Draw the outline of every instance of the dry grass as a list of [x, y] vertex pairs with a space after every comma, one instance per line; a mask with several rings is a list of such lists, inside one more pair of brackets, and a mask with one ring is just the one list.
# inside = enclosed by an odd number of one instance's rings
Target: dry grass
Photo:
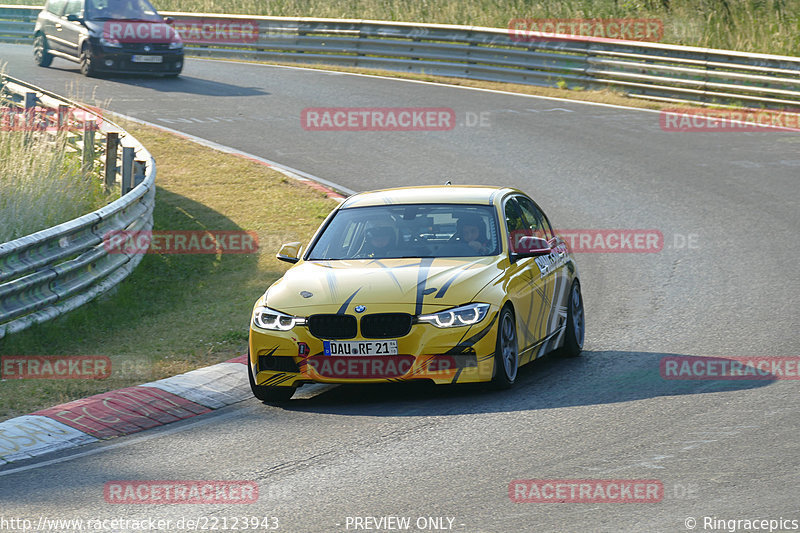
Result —
[[95, 175], [82, 172], [79, 153], [67, 151], [67, 137], [63, 134], [50, 141], [29, 132], [15, 131], [0, 131], [0, 242], [6, 242], [75, 218], [101, 207], [106, 201], [101, 182]]
[[[557, 0], [430, 0], [152, 0], [155, 7], [162, 11], [178, 11], [300, 17], [348, 18], [457, 24], [506, 28], [513, 18], [656, 18], [663, 22], [664, 33], [662, 41], [667, 43], [798, 56], [800, 52], [800, 0], [574, 0], [566, 2]], [[42, 0], [9, 0], [11, 4], [43, 5]]]
[[158, 130], [122, 122], [122, 126], [142, 142], [155, 157], [158, 165], [157, 199], [154, 217], [155, 230], [245, 230], [258, 232], [260, 248], [257, 254], [181, 255], [147, 255], [131, 276], [113, 293], [55, 320], [0, 340], [0, 355], [107, 355], [112, 361], [111, 377], [101, 380], [5, 380], [0, 387], [0, 420], [89, 395], [146, 382], [222, 361], [245, 353], [251, 305], [287, 267], [274, 258], [280, 242], [306, 241], [336, 203], [323, 194], [253, 161], [214, 151]]

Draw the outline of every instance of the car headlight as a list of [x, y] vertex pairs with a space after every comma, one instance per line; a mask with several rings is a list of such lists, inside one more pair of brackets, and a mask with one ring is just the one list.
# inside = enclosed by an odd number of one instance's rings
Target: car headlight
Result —
[[118, 39], [112, 37], [108, 37], [104, 35], [100, 37], [100, 42], [103, 46], [108, 47], [119, 48], [123, 46]]
[[183, 42], [181, 41], [171, 41], [169, 44], [169, 49], [182, 49], [183, 47]]
[[267, 307], [260, 306], [255, 308], [253, 315], [253, 324], [258, 327], [264, 329], [286, 331], [290, 330], [296, 325], [301, 325], [305, 323], [305, 319], [285, 314]]
[[488, 312], [490, 305], [485, 303], [474, 303], [431, 314], [421, 315], [417, 317], [418, 321], [432, 324], [437, 327], [444, 328], [466, 326], [472, 325], [478, 323], [484, 319]]

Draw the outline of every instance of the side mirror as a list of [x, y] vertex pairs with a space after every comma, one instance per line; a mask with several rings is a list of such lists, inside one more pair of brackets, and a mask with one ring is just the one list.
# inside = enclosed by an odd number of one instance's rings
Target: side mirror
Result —
[[531, 236], [523, 236], [518, 239], [515, 249], [511, 252], [512, 261], [522, 257], [529, 257], [546, 255], [552, 252], [551, 247], [547, 240], [539, 237]]
[[166, 25], [170, 25], [174, 24], [174, 19], [171, 17], [165, 17], [164, 19], [164, 23], [168, 24]]
[[74, 22], [82, 22], [82, 18], [80, 15], [76, 14], [72, 13], [74, 14], [69, 14], [66, 16], [66, 20]]
[[283, 244], [276, 256], [279, 260], [294, 264], [300, 260], [300, 252], [302, 248], [302, 243], [298, 242], [289, 243]]

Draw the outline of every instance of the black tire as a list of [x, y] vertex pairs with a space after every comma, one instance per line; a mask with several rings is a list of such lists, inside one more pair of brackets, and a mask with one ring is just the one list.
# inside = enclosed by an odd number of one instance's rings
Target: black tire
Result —
[[41, 67], [49, 67], [53, 61], [53, 57], [49, 52], [49, 50], [46, 37], [42, 33], [38, 33], [35, 37], [34, 42], [34, 60], [36, 64]]
[[91, 46], [85, 42], [81, 49], [80, 58], [80, 70], [83, 75], [87, 77], [94, 77], [97, 73], [95, 65], [95, 59], [91, 50]]
[[497, 389], [508, 389], [512, 387], [516, 379], [519, 365], [519, 358], [516, 326], [514, 314], [509, 305], [505, 306], [500, 313], [498, 324], [496, 350], [494, 358], [494, 375], [492, 381], [492, 385]]
[[288, 402], [293, 395], [296, 389], [295, 387], [273, 387], [256, 385], [252, 371], [250, 360], [248, 355], [247, 365], [249, 382], [254, 396], [259, 400], [266, 403], [272, 404]]
[[575, 357], [579, 356], [582, 350], [585, 336], [585, 317], [581, 292], [579, 283], [575, 280], [572, 285], [568, 299], [568, 311], [564, 342], [563, 346], [558, 351], [559, 357]]

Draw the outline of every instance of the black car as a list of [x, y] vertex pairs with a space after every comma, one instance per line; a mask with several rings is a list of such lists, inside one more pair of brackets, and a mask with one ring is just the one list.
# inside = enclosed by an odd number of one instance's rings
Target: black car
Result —
[[55, 56], [79, 63], [81, 72], [88, 77], [103, 72], [132, 73], [149, 73], [167, 76], [178, 76], [182, 70], [184, 59], [183, 41], [171, 25], [172, 21], [161, 17], [147, 0], [49, 0], [38, 16], [34, 32], [34, 59], [39, 66], [48, 67]]

